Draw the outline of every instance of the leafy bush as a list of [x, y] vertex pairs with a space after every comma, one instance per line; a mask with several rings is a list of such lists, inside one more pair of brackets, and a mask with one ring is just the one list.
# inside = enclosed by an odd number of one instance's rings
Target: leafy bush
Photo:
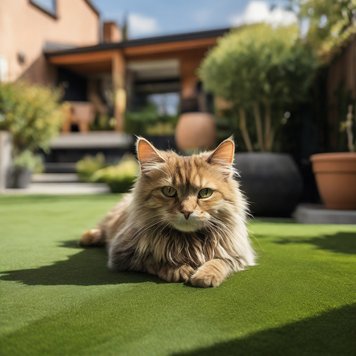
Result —
[[38, 149], [48, 150], [50, 142], [59, 132], [64, 116], [62, 108], [59, 102], [61, 92], [37, 85], [31, 85], [23, 83], [0, 83], [0, 128], [9, 131], [12, 135], [15, 155], [27, 150], [34, 152]]
[[102, 182], [107, 183], [113, 193], [119, 193], [126, 192], [130, 189], [134, 182], [137, 176], [138, 172], [138, 164], [135, 158], [131, 156], [125, 156], [117, 165], [109, 166], [105, 168], [98, 170], [92, 177], [92, 181], [97, 182]]
[[20, 154], [14, 158], [13, 166], [16, 167], [26, 168], [27, 169], [33, 173], [42, 173], [44, 169], [42, 158], [38, 155], [33, 154], [32, 152], [27, 150], [28, 151], [24, 151]]
[[114, 117], [110, 117], [109, 115], [105, 114], [100, 114], [96, 115], [95, 119], [90, 125], [90, 130], [93, 131], [110, 131], [114, 130], [116, 125], [116, 121]]
[[86, 156], [81, 160], [76, 163], [76, 171], [78, 175], [78, 176], [82, 181], [86, 181], [88, 182], [92, 181], [92, 176], [93, 178], [94, 173], [103, 168], [106, 166], [105, 160], [105, 156], [102, 154], [98, 154], [95, 156]]
[[218, 44], [209, 54], [202, 63], [199, 73], [205, 88], [230, 103], [233, 116], [238, 119], [240, 129], [246, 148], [250, 151], [257, 149], [264, 151], [272, 150], [276, 132], [281, 124], [285, 121], [284, 113], [291, 110], [294, 105], [304, 99], [313, 79], [317, 63], [313, 51], [305, 46], [298, 37], [298, 30], [296, 26], [275, 28], [268, 25], [251, 25], [233, 31], [221, 39]]
[[127, 112], [125, 118], [125, 131], [132, 134], [145, 136], [148, 135], [173, 135], [178, 118], [178, 116], [164, 115], [160, 115], [154, 105], [147, 105], [143, 110], [135, 112]]
[[301, 28], [308, 24], [305, 37], [309, 44], [315, 48], [322, 61], [326, 62], [330, 61], [338, 48], [349, 38], [356, 33], [356, 18], [355, 14], [356, 4], [355, 0], [339, 0], [335, 1], [325, 0], [292, 0], [299, 19]]

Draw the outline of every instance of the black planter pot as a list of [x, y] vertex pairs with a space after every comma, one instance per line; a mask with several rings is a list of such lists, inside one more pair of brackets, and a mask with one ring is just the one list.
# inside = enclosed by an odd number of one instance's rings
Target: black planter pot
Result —
[[241, 153], [236, 155], [235, 162], [235, 166], [240, 174], [241, 189], [245, 193], [249, 203], [252, 214], [258, 216], [279, 216], [283, 217], [290, 216], [298, 203], [302, 192], [302, 179], [296, 165], [291, 157], [287, 154], [265, 153]]
[[7, 180], [7, 188], [16, 188], [23, 189], [29, 186], [32, 176], [32, 172], [26, 168], [20, 167], [13, 167], [9, 169]]

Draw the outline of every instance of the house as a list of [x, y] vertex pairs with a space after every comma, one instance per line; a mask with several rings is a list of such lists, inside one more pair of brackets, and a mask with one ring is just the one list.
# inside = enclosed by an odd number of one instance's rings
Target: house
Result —
[[[222, 29], [130, 40], [125, 38], [124, 31], [114, 22], [102, 22], [99, 13], [90, 0], [0, 0], [0, 81], [26, 80], [30, 82], [62, 87], [65, 101], [85, 105], [90, 103], [92, 109], [97, 113], [115, 118], [115, 127], [117, 131], [124, 131], [124, 114], [126, 110], [139, 110], [149, 98], [165, 104], [167, 111], [174, 113], [180, 104], [196, 99], [202, 94], [196, 73], [198, 67], [208, 50], [215, 45], [218, 37], [225, 33], [229, 29]], [[200, 108], [204, 108], [204, 100], [199, 100]]]

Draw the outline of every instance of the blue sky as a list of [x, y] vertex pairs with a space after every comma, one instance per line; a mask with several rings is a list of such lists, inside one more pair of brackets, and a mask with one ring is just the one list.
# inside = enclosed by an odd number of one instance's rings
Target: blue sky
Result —
[[[125, 14], [128, 14], [129, 22], [129, 34], [130, 38], [134, 38], [176, 33], [195, 31], [225, 27], [239, 24], [264, 20], [271, 22], [292, 22], [294, 17], [279, 6], [285, 4], [287, 0], [91, 0], [100, 11], [104, 20], [114, 20], [121, 24]], [[270, 5], [276, 5], [276, 8], [271, 9]]]

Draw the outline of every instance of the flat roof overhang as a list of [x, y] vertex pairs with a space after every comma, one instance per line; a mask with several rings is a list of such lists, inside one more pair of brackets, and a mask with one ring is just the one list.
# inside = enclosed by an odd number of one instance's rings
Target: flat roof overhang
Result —
[[178, 57], [186, 52], [204, 52], [209, 48], [216, 44], [217, 38], [228, 32], [231, 28], [225, 28], [221, 29], [205, 31], [140, 39], [124, 41], [115, 43], [101, 43], [93, 46], [79, 47], [56, 51], [52, 51], [44, 52], [49, 62], [55, 65], [66, 67], [80, 73], [111, 72], [114, 55], [121, 51], [126, 60], [166, 59]]

